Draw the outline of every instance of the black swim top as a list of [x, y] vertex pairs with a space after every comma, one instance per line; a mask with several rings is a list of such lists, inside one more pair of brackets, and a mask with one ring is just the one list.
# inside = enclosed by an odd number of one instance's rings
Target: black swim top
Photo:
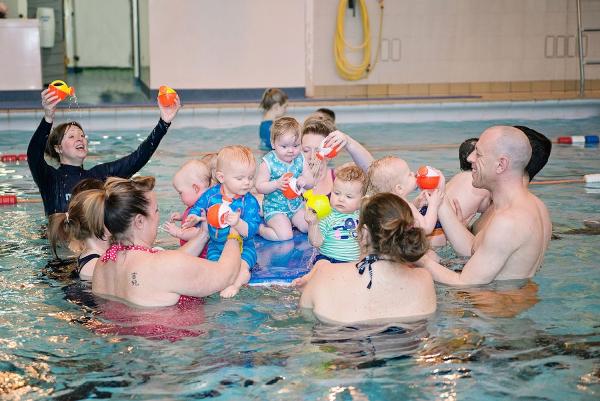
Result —
[[129, 178], [141, 169], [148, 161], [157, 148], [171, 124], [160, 119], [158, 123], [147, 138], [141, 143], [135, 151], [128, 155], [112, 162], [104, 163], [87, 170], [80, 166], [65, 165], [61, 164], [59, 168], [55, 168], [46, 163], [44, 156], [44, 150], [53, 125], [42, 118], [41, 122], [30, 141], [27, 153], [27, 160], [32, 176], [40, 191], [46, 215], [50, 215], [54, 213], [66, 212], [73, 187], [85, 178], [95, 178], [103, 181], [112, 176], [124, 178]]
[[77, 266], [78, 264], [77, 270], [78, 275], [84, 266], [90, 261], [97, 258], [100, 258], [101, 255], [97, 254], [89, 254], [89, 255], [82, 257], [78, 257], [77, 260]]
[[359, 274], [362, 275], [367, 267], [368, 269], [370, 280], [366, 288], [370, 289], [372, 285], [373, 272], [372, 269], [372, 264], [378, 261], [383, 260], [390, 260], [375, 254], [369, 254], [359, 261], [356, 265]]

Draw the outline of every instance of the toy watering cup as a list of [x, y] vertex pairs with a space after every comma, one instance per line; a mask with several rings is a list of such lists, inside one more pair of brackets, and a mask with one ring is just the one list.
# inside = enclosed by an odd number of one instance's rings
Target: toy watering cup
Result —
[[315, 210], [317, 215], [318, 219], [322, 219], [328, 216], [331, 212], [331, 208], [329, 200], [327, 196], [319, 194], [315, 195], [312, 190], [306, 190], [303, 195], [306, 200], [306, 207]]
[[440, 176], [432, 167], [428, 166], [422, 166], [418, 168], [416, 180], [419, 187], [423, 190], [431, 190], [437, 188], [440, 180]]
[[51, 93], [57, 96], [62, 100], [68, 97], [75, 96], [75, 87], [69, 87], [64, 81], [60, 80], [56, 80], [49, 84], [48, 89]]
[[286, 198], [291, 200], [296, 198], [300, 196], [301, 192], [301, 191], [297, 186], [297, 180], [290, 171], [289, 173], [284, 174], [284, 177], [289, 177], [289, 179], [288, 183], [282, 192], [283, 194]]
[[232, 211], [228, 203], [223, 203], [210, 206], [207, 211], [206, 216], [208, 224], [216, 228], [225, 228], [229, 226], [226, 222], [227, 215]]
[[331, 159], [337, 156], [338, 152], [340, 148], [339, 145], [333, 148], [325, 146], [326, 139], [324, 139], [321, 143], [318, 150], [316, 154], [316, 157], [321, 160], [323, 160], [326, 158]]
[[159, 87], [158, 100], [161, 105], [165, 107], [169, 107], [175, 105], [177, 95], [176, 91], [171, 88], [167, 86], [164, 85]]

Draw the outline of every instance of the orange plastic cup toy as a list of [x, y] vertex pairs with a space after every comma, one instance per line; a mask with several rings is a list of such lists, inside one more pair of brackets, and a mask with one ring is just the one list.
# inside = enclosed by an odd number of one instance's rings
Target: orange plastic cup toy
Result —
[[289, 173], [284, 174], [284, 177], [289, 177], [290, 179], [287, 186], [286, 186], [282, 192], [283, 194], [286, 198], [291, 200], [296, 198], [300, 196], [301, 192], [299, 188], [297, 186], [296, 179], [291, 172], [287, 172]]
[[432, 167], [428, 166], [421, 166], [417, 172], [417, 179], [416, 177], [417, 185], [423, 190], [431, 190], [437, 188], [440, 180], [440, 176]]
[[66, 98], [71, 96], [75, 96], [75, 87], [69, 87], [64, 81], [60, 80], [56, 80], [49, 84], [48, 88], [51, 93], [57, 96], [62, 100]]
[[325, 144], [326, 139], [324, 139], [321, 143], [319, 149], [316, 154], [316, 157], [321, 160], [323, 160], [326, 158], [331, 159], [337, 156], [339, 149], [339, 145], [335, 147], [331, 148], [330, 147], [326, 147]]
[[169, 107], [175, 105], [177, 95], [176, 91], [171, 88], [167, 86], [164, 85], [159, 87], [158, 100], [161, 105], [165, 107]]
[[216, 228], [225, 228], [229, 226], [226, 222], [226, 219], [229, 213], [232, 211], [228, 204], [224, 203], [216, 204], [209, 207], [206, 216], [208, 224]]

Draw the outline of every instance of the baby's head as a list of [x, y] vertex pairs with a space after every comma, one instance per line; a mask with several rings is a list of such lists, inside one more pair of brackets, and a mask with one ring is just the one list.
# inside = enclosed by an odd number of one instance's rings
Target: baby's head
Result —
[[266, 112], [273, 111], [273, 119], [283, 116], [286, 112], [287, 108], [288, 97], [286, 93], [280, 89], [276, 88], [267, 88], [263, 94], [259, 107]]
[[210, 185], [211, 172], [208, 166], [200, 160], [189, 160], [183, 164], [173, 177], [173, 186], [178, 193], [182, 201], [186, 207], [192, 207], [199, 198], [206, 190]]
[[343, 167], [336, 171], [336, 175], [331, 194], [331, 206], [338, 211], [342, 213], [352, 213], [359, 210], [364, 189], [367, 179], [366, 175], [361, 168], [355, 165]]
[[253, 187], [256, 168], [256, 164], [254, 156], [248, 147], [240, 145], [233, 145], [222, 148], [218, 153], [216, 167], [216, 178], [221, 183], [228, 194], [243, 195], [247, 194]]
[[282, 161], [289, 163], [293, 161], [300, 153], [300, 145], [301, 127], [297, 120], [291, 117], [282, 117], [275, 120], [274, 121], [271, 127], [271, 143], [277, 157]]
[[208, 166], [210, 171], [210, 186], [212, 186], [218, 183], [218, 181], [216, 178], [216, 167], [217, 157], [218, 153], [214, 152], [210, 153], [207, 153], [199, 159]]
[[393, 193], [403, 198], [416, 189], [416, 178], [414, 172], [410, 171], [408, 164], [401, 158], [393, 156], [387, 156], [380, 159], [373, 161], [368, 170], [368, 174], [367, 194], [371, 196], [378, 193], [387, 192]]
[[471, 163], [467, 160], [470, 154], [474, 151], [478, 138], [470, 138], [461, 143], [459, 149], [459, 153], [460, 171], [468, 171], [472, 170]]

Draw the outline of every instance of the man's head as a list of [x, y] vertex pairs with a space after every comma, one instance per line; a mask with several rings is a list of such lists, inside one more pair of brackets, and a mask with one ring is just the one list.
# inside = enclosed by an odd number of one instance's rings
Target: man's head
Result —
[[516, 128], [508, 126], [495, 126], [485, 130], [480, 137], [475, 147], [475, 149], [467, 159], [472, 164], [473, 184], [474, 187], [479, 188], [491, 189], [499, 177], [515, 177], [520, 178], [523, 176], [525, 168], [529, 161], [531, 156], [531, 147], [527, 138], [523, 132]]
[[461, 143], [459, 150], [459, 155], [460, 171], [471, 171], [471, 163], [467, 160], [470, 154], [474, 151], [478, 138], [470, 138]]
[[532, 150], [530, 161], [525, 168], [529, 181], [531, 181], [536, 174], [546, 165], [550, 156], [552, 148], [552, 142], [544, 135], [526, 126], [513, 126], [521, 131], [526, 135], [529, 140]]

